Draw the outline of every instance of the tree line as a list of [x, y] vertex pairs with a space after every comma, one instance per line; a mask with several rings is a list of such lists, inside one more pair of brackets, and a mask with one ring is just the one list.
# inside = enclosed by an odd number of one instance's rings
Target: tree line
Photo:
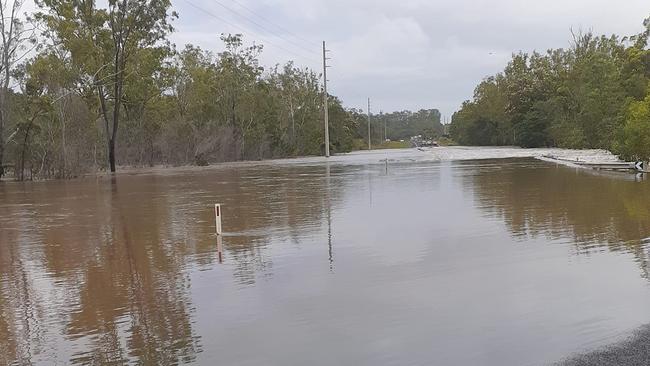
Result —
[[[246, 43], [240, 34], [222, 34], [223, 51], [216, 54], [193, 45], [178, 49], [168, 39], [178, 14], [172, 9], [170, 0], [109, 0], [105, 7], [100, 7], [92, 0], [36, 0], [37, 11], [24, 17], [20, 12], [22, 1], [0, 0], [0, 48], [0, 177], [12, 173], [17, 179], [50, 178], [68, 178], [99, 170], [115, 171], [118, 165], [149, 166], [157, 164], [177, 165], [188, 164], [206, 165], [211, 162], [321, 154], [323, 150], [323, 97], [319, 74], [291, 63], [263, 68], [258, 60], [264, 46]], [[357, 119], [332, 95], [329, 106], [331, 148], [333, 152], [349, 151], [358, 132]]]
[[439, 137], [443, 131], [443, 127], [440, 122], [441, 118], [440, 112], [436, 109], [422, 109], [416, 112], [407, 110], [388, 113], [383, 113], [373, 116], [373, 119], [377, 121], [377, 127], [379, 135], [385, 139], [396, 140], [408, 139], [413, 136], [420, 135], [425, 135], [431, 138]]
[[503, 71], [482, 81], [475, 89], [472, 99], [464, 102], [459, 110], [453, 116], [449, 132], [458, 143], [469, 145], [514, 145], [525, 147], [599, 148], [609, 150], [627, 159], [650, 160], [650, 54], [648, 39], [650, 35], [650, 18], [644, 21], [644, 31], [637, 35], [627, 37], [595, 35], [591, 32], [572, 32], [571, 46], [567, 49], [552, 49], [544, 53], [515, 53]]
[[[387, 113], [370, 114], [370, 138], [373, 146], [380, 146], [387, 140], [396, 141], [403, 140], [407, 140], [414, 136], [421, 135], [431, 139], [437, 138], [443, 135], [443, 126], [441, 123], [441, 115], [438, 109], [421, 109], [415, 112], [408, 110], [398, 111]], [[358, 149], [366, 149], [368, 145], [368, 113], [358, 109], [350, 109], [349, 112], [356, 125], [357, 129], [354, 136], [353, 148]]]

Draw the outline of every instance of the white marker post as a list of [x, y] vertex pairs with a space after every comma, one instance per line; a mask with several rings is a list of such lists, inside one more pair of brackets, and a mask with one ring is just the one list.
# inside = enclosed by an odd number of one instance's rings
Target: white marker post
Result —
[[220, 236], [221, 234], [222, 236], [222, 229], [221, 210], [221, 205], [219, 204], [215, 204], [215, 222], [216, 234]]

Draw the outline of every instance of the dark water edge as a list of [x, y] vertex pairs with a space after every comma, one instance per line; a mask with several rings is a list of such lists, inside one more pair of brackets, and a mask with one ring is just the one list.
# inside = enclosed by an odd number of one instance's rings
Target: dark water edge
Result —
[[650, 325], [645, 325], [637, 330], [626, 339], [618, 343], [613, 344], [594, 351], [573, 356], [568, 359], [556, 364], [558, 366], [609, 366], [646, 365], [650, 364]]

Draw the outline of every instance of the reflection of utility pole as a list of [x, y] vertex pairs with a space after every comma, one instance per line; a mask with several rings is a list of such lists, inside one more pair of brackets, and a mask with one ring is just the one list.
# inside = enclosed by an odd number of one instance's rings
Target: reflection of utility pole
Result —
[[328, 157], [330, 156], [329, 141], [329, 132], [328, 109], [328, 103], [327, 80], [327, 60], [326, 53], [327, 53], [325, 41], [323, 41], [323, 71], [324, 89], [323, 98], [324, 110], [325, 148], [325, 156]]
[[328, 233], [328, 249], [329, 259], [330, 271], [333, 271], [333, 256], [332, 241], [331, 218], [331, 205], [330, 186], [331, 188], [330, 179], [330, 166], [328, 161], [326, 164], [326, 184], [327, 194], [326, 198], [327, 202], [327, 211]]
[[372, 149], [371, 144], [371, 128], [370, 109], [370, 98], [368, 98], [368, 108], [367, 112], [368, 128], [368, 150], [370, 150]]

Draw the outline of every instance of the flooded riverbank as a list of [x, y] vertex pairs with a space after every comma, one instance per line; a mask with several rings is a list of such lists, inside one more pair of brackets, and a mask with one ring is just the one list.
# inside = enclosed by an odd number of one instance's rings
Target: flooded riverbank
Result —
[[[648, 249], [650, 233], [650, 187], [647, 182], [600, 175], [534, 160], [535, 155], [614, 157], [600, 151], [577, 152], [542, 149], [456, 148], [363, 152], [333, 157], [225, 164], [210, 167], [121, 172], [114, 180], [99, 177], [72, 181], [0, 184], [0, 363], [105, 363], [279, 365], [291, 364], [430, 365], [544, 365], [623, 340], [650, 320], [650, 288], [648, 284]], [[212, 208], [215, 202], [223, 204], [224, 252], [222, 264], [217, 256]]]

